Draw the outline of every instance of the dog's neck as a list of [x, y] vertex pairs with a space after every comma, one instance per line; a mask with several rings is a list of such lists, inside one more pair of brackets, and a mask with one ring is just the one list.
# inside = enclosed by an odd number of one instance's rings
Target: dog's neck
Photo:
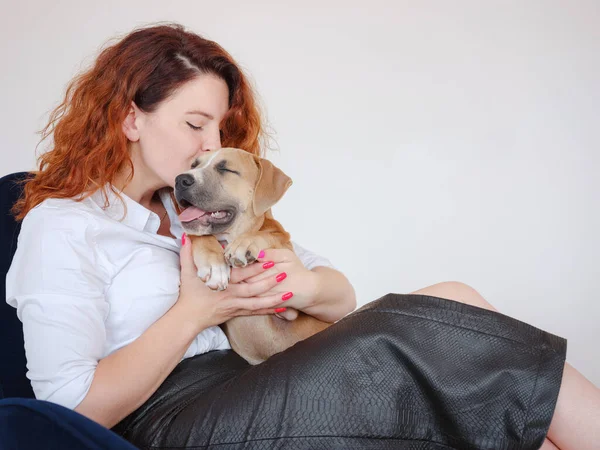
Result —
[[215, 235], [214, 235], [219, 242], [222, 246], [226, 246], [240, 236], [247, 233], [256, 232], [260, 231], [265, 223], [265, 218], [272, 217], [271, 213], [271, 209], [264, 214], [258, 217], [252, 222], [250, 226], [240, 230], [236, 230], [235, 234], [228, 231]]

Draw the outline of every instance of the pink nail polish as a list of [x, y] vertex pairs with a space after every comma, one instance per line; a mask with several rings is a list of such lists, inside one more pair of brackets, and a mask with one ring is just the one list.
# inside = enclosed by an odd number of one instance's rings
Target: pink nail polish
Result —
[[283, 312], [287, 310], [287, 308], [277, 308], [276, 310], [275, 308], [275, 313], [279, 313]]
[[287, 292], [289, 293], [285, 293], [282, 297], [282, 301], [284, 301], [288, 300], [293, 297], [293, 293], [291, 292]]
[[287, 276], [288, 275], [284, 272], [283, 272], [278, 275], [277, 274], [276, 281], [278, 282], [282, 282]]
[[184, 232], [182, 235], [182, 245], [185, 245], [186, 239], [186, 235]]
[[258, 259], [264, 258], [265, 254], [264, 250], [261, 250], [258, 255]]
[[263, 264], [263, 269], [268, 269], [274, 267], [274, 262], [270, 261]]

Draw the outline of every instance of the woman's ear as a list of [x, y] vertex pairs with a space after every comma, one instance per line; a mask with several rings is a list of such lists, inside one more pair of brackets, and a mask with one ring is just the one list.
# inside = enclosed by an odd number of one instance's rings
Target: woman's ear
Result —
[[137, 142], [140, 138], [138, 126], [138, 118], [141, 112], [137, 107], [134, 102], [132, 102], [128, 113], [122, 125], [122, 129], [129, 141], [133, 142]]

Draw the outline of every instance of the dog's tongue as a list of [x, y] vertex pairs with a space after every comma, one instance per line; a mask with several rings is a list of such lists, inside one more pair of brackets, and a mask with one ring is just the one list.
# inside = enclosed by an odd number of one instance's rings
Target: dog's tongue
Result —
[[183, 222], [189, 222], [199, 218], [209, 213], [193, 206], [187, 208], [184, 211], [183, 210], [179, 216], [180, 221]]

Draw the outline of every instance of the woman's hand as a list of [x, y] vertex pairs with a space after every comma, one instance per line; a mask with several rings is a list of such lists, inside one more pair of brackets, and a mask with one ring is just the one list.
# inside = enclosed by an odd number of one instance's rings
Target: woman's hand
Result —
[[[197, 270], [193, 260], [191, 241], [184, 236], [180, 253], [181, 273], [180, 293], [176, 306], [188, 310], [186, 315], [193, 327], [199, 332], [211, 326], [219, 325], [236, 316], [275, 314], [280, 311], [283, 305], [282, 295], [275, 289], [282, 277], [277, 277], [278, 273], [271, 273], [266, 277], [265, 272], [269, 271], [261, 265], [232, 270], [232, 281], [225, 291], [211, 291], [197, 275]], [[240, 280], [240, 270], [244, 270], [243, 275], [247, 278], [245, 283], [235, 283], [235, 279]]]
[[282, 279], [269, 290], [258, 295], [268, 297], [275, 295], [286, 299], [282, 305], [288, 310], [277, 313], [277, 315], [288, 320], [294, 320], [298, 315], [297, 310], [303, 310], [313, 305], [317, 298], [318, 292], [318, 275], [307, 269], [293, 251], [286, 249], [268, 249], [259, 254], [258, 261], [244, 268], [233, 269], [230, 284], [237, 287], [249, 284], [261, 283], [278, 276]]

